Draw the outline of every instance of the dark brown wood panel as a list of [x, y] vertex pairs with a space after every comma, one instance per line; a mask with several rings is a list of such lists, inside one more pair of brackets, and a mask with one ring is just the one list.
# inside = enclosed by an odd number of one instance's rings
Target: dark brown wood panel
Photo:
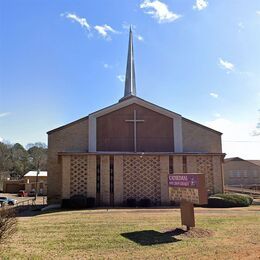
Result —
[[133, 104], [126, 107], [97, 118], [97, 151], [134, 151], [134, 128], [133, 123], [124, 121], [133, 119], [134, 115], [134, 110], [136, 110], [137, 115], [137, 119], [142, 119], [144, 122], [137, 123], [137, 152], [174, 152], [173, 123], [173, 119], [148, 109], [136, 104]]

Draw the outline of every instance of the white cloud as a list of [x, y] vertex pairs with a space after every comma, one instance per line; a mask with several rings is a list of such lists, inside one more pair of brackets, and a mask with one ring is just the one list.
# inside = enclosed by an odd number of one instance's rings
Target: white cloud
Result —
[[91, 27], [87, 21], [86, 18], [77, 16], [76, 14], [72, 13], [64, 13], [66, 14], [61, 14], [61, 16], [65, 16], [66, 18], [78, 23], [84, 28], [88, 29], [89, 31], [91, 28]]
[[260, 10], [256, 11], [256, 14], [259, 15], [260, 15]]
[[104, 63], [103, 66], [105, 69], [112, 69], [113, 66], [106, 63]]
[[204, 9], [208, 6], [208, 2], [205, 0], [196, 0], [196, 2], [193, 7], [193, 9], [196, 9], [200, 11]]
[[[78, 23], [84, 28], [85, 28], [89, 31], [90, 31], [92, 27], [90, 25], [84, 17], [80, 17], [77, 15], [73, 13], [63, 13], [60, 15], [66, 17], [66, 18]], [[106, 24], [102, 25], [104, 26], [97, 25], [93, 26], [94, 28], [103, 38], [107, 39], [111, 39], [109, 33], [119, 33], [119, 32], [115, 30], [110, 26]], [[91, 36], [93, 35], [88, 35]]]
[[109, 39], [107, 38], [111, 38], [110, 37], [108, 33], [110, 32], [111, 33], [119, 33], [110, 26], [106, 24], [102, 26], [97, 25], [93, 27], [95, 28], [95, 30], [103, 37]]
[[122, 82], [126, 81], [125, 80], [125, 75], [119, 75], [117, 76], [118, 80], [120, 80]]
[[136, 35], [136, 38], [140, 41], [144, 41], [144, 40], [143, 36], [139, 35]]
[[170, 11], [168, 7], [165, 3], [161, 2], [158, 0], [153, 1], [145, 0], [140, 4], [140, 8], [143, 9], [148, 10], [144, 12], [151, 15], [154, 18], [160, 23], [172, 22], [181, 17], [181, 15], [174, 13], [171, 11]]
[[210, 93], [210, 97], [211, 96], [214, 98], [218, 98], [220, 96], [216, 93], [212, 93], [214, 92]]
[[216, 113], [215, 112], [214, 117], [220, 118], [221, 116], [221, 114], [220, 113]]
[[222, 69], [226, 70], [227, 73], [229, 73], [235, 70], [235, 68], [234, 64], [231, 63], [231, 62], [223, 60], [222, 58], [219, 58], [219, 65]]
[[209, 127], [219, 131], [223, 133], [222, 140], [223, 152], [228, 154], [226, 157], [233, 157], [237, 156], [246, 159], [260, 159], [260, 151], [259, 147], [260, 143], [260, 136], [252, 136], [251, 134], [252, 130], [255, 126], [255, 122], [251, 121], [232, 121], [225, 118], [220, 117], [205, 123], [205, 125]]
[[0, 113], [0, 118], [3, 117], [5, 117], [11, 114], [10, 112], [2, 112], [4, 113]]
[[0, 142], [3, 142], [4, 139], [1, 137], [0, 138]]
[[239, 31], [240, 33], [244, 28], [245, 30], [245, 27], [243, 23], [241, 22], [238, 23]]

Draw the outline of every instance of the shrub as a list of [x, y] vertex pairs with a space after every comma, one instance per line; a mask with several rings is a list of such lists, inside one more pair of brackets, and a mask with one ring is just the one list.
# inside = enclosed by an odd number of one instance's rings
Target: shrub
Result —
[[87, 197], [87, 208], [91, 208], [95, 207], [95, 198], [93, 197]]
[[253, 201], [253, 197], [250, 196], [245, 194], [241, 194], [241, 196], [243, 196], [247, 198], [250, 206], [251, 204], [252, 206]]
[[137, 205], [136, 199], [134, 198], [128, 198], [126, 203], [128, 207], [136, 207]]
[[83, 195], [75, 195], [68, 199], [63, 199], [61, 205], [62, 208], [67, 209], [76, 209], [93, 208], [95, 205], [95, 198], [93, 197], [87, 197]]
[[151, 202], [150, 199], [146, 198], [144, 198], [140, 200], [138, 204], [140, 207], [147, 207], [151, 206]]
[[62, 199], [61, 208], [68, 209], [70, 208], [70, 199]]
[[70, 208], [75, 209], [82, 209], [87, 208], [87, 197], [83, 195], [75, 195], [70, 198]]
[[230, 207], [246, 207], [252, 204], [252, 199], [250, 196], [238, 194], [216, 194], [214, 195], [209, 197], [208, 202], [208, 207], [218, 208], [219, 207], [227, 208]]
[[12, 209], [2, 208], [0, 211], [0, 243], [6, 238], [12, 235], [16, 230], [16, 226], [17, 222], [14, 209]]
[[221, 198], [230, 200], [231, 199], [240, 201], [241, 200], [247, 199], [246, 200], [248, 201], [249, 205], [251, 205], [253, 201], [253, 198], [251, 196], [244, 194], [228, 193], [224, 194], [216, 194], [212, 197], [219, 197]]

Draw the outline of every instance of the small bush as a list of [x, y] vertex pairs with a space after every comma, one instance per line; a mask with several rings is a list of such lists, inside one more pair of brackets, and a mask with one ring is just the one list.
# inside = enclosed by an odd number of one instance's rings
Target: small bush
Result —
[[70, 199], [62, 199], [61, 208], [65, 209], [69, 209], [70, 207]]
[[130, 207], [136, 207], [137, 205], [136, 199], [134, 198], [128, 198], [126, 202], [127, 206]]
[[15, 233], [16, 229], [17, 220], [16, 218], [14, 209], [12, 209], [2, 208], [0, 211], [0, 243], [3, 242], [4, 239], [10, 236]]
[[249, 205], [251, 205], [253, 201], [253, 198], [251, 196], [244, 194], [228, 193], [224, 194], [216, 194], [212, 197], [218, 197], [229, 200], [232, 199], [238, 201], [247, 199], [246, 200], [248, 201]]
[[87, 197], [87, 208], [91, 208], [95, 207], [95, 198], [93, 197]]
[[62, 208], [67, 209], [78, 209], [93, 208], [95, 205], [95, 198], [93, 197], [87, 197], [83, 195], [75, 195], [68, 199], [63, 199], [61, 205]]
[[83, 195], [75, 195], [70, 198], [70, 208], [75, 209], [82, 209], [87, 208], [87, 197]]
[[252, 206], [253, 201], [253, 197], [250, 196], [245, 194], [241, 194], [241, 196], [243, 196], [247, 198], [250, 206], [251, 204]]
[[208, 202], [208, 207], [219, 208], [238, 207], [246, 207], [252, 204], [252, 199], [250, 196], [238, 194], [216, 194], [214, 195], [209, 197]]
[[146, 198], [144, 198], [140, 200], [138, 204], [140, 207], [150, 207], [151, 206], [151, 202], [150, 199]]

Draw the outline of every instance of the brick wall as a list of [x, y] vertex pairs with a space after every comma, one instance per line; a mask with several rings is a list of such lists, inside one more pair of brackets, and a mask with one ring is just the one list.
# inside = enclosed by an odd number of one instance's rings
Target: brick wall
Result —
[[58, 152], [74, 151], [81, 152], [87, 152], [88, 148], [88, 119], [84, 118], [76, 123], [71, 124], [60, 129], [56, 131], [49, 133], [48, 138], [48, 177], [47, 181], [48, 183], [48, 202], [51, 203], [60, 202], [61, 196], [61, 174], [62, 172], [61, 165], [58, 161]]
[[182, 122], [183, 145], [183, 152], [193, 152], [221, 153], [222, 151], [221, 138], [221, 134], [212, 130], [209, 129], [189, 120], [183, 119]]
[[[100, 155], [100, 180], [101, 186], [99, 198], [100, 198], [100, 205], [106, 206], [113, 205], [121, 205], [125, 203], [128, 198], [134, 198], [138, 200], [144, 198], [148, 198], [156, 205], [169, 205], [168, 188], [168, 176], [171, 166], [173, 169], [173, 173], [194, 172], [198, 172], [205, 173], [207, 186], [209, 194], [223, 192], [222, 159], [222, 155], [151, 155], [114, 155], [113, 158], [114, 171], [113, 175], [114, 191], [111, 195], [110, 184], [110, 156], [106, 155]], [[68, 198], [73, 195], [80, 194], [90, 197], [96, 197], [96, 155], [85, 154], [81, 155], [63, 155], [61, 161], [62, 167], [62, 198]]]
[[241, 160], [239, 161], [229, 161], [224, 163], [224, 165], [225, 185], [232, 185], [237, 186], [241, 185], [244, 186], [248, 186], [260, 183], [260, 166], [254, 164], [245, 160]]

